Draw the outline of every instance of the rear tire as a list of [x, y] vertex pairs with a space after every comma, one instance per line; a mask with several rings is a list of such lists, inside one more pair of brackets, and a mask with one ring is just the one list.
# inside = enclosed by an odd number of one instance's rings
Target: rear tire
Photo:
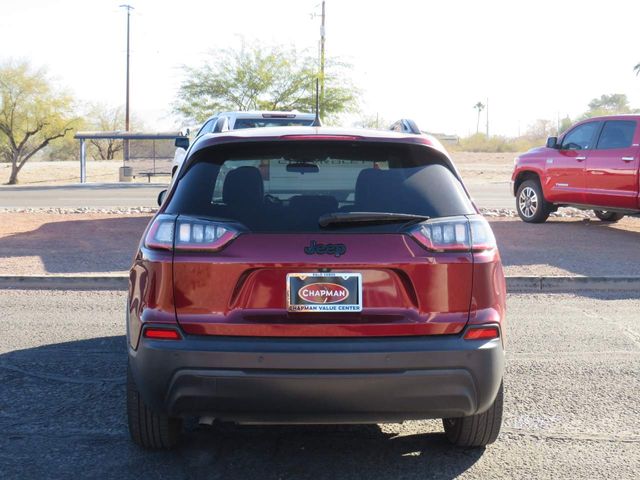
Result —
[[604, 222], [610, 222], [612, 223], [617, 222], [623, 218], [626, 214], [607, 211], [599, 210], [594, 210], [594, 214], [595, 214], [597, 218]]
[[144, 402], [141, 398], [132, 376], [130, 368], [127, 368], [127, 407], [128, 423], [130, 435], [134, 443], [144, 448], [151, 449], [168, 449], [176, 445], [180, 435], [182, 424], [181, 419], [169, 417], [165, 415], [153, 412]]
[[540, 184], [537, 180], [526, 180], [518, 188], [516, 196], [516, 207], [518, 215], [524, 222], [531, 223], [541, 223], [545, 222], [554, 208], [553, 204], [548, 203], [545, 199]]
[[446, 436], [450, 442], [457, 446], [464, 447], [483, 447], [494, 442], [497, 438], [501, 428], [503, 408], [503, 385], [501, 383], [498, 393], [494, 401], [487, 411], [483, 413], [466, 417], [443, 419], [443, 424]]

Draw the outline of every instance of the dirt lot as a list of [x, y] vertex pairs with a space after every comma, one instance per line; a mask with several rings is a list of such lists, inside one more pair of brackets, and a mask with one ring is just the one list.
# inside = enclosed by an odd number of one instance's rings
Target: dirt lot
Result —
[[89, 273], [101, 273], [127, 270], [141, 235], [149, 220], [149, 215], [134, 214], [125, 216], [109, 214], [76, 214], [0, 213], [0, 274], [27, 275], [32, 274]]
[[[49, 185], [79, 183], [80, 179], [80, 166], [79, 161], [57, 161], [53, 162], [28, 162], [21, 171], [18, 178], [20, 185]], [[105, 182], [119, 182], [119, 168], [123, 165], [121, 159], [112, 161], [87, 161], [87, 181], [100, 183]], [[10, 163], [0, 163], [0, 184], [5, 184], [8, 180], [10, 173]], [[147, 176], [142, 177], [136, 177], [135, 182], [148, 182]], [[170, 177], [157, 177], [163, 182]]]
[[510, 181], [514, 163], [514, 159], [520, 154], [516, 153], [487, 153], [465, 152], [453, 152], [452, 155], [454, 162], [459, 170], [465, 183], [506, 182]]
[[[39, 274], [124, 272], [128, 267], [141, 235], [150, 218], [150, 214], [65, 214], [43, 213], [0, 213], [0, 274]], [[507, 275], [571, 275], [588, 276], [611, 275], [640, 275], [640, 218], [626, 218], [617, 224], [605, 224], [596, 220], [569, 218], [555, 218], [542, 225], [530, 225], [513, 218], [490, 218], [496, 235]]]
[[[511, 153], [488, 153], [456, 152], [451, 155], [466, 182], [486, 182], [509, 181], [513, 164], [513, 160], [517, 154]], [[19, 180], [21, 185], [40, 185], [74, 183], [79, 182], [80, 169], [79, 161], [58, 161], [54, 162], [28, 162], [20, 173]], [[87, 161], [87, 182], [118, 182], [118, 168], [123, 164], [118, 160], [112, 161]], [[0, 184], [6, 183], [9, 177], [10, 167], [9, 163], [0, 163]], [[147, 182], [147, 177], [137, 178], [137, 181]]]

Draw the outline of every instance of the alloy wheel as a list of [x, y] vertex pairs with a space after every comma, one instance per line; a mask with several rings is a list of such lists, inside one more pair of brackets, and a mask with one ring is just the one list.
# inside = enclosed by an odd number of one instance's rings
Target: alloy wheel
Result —
[[535, 191], [530, 187], [525, 187], [521, 192], [518, 201], [520, 210], [523, 216], [527, 218], [532, 218], [536, 213], [538, 209], [538, 197]]

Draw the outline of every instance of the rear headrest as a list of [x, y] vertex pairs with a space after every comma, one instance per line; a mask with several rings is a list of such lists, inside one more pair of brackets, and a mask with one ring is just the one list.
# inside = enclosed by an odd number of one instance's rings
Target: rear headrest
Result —
[[355, 198], [355, 207], [356, 211], [387, 211], [390, 198], [394, 198], [394, 204], [400, 202], [403, 194], [402, 183], [403, 179], [401, 173], [397, 170], [385, 170], [370, 168], [361, 171], [356, 181]]
[[355, 191], [355, 206], [356, 210], [365, 211], [373, 205], [376, 194], [376, 189], [379, 188], [382, 181], [383, 173], [381, 170], [372, 168], [365, 168], [359, 174], [356, 182]]
[[250, 166], [241, 166], [228, 172], [225, 179], [223, 187], [223, 202], [230, 206], [240, 206], [249, 207], [262, 205], [264, 197], [264, 186], [262, 177], [258, 168]]

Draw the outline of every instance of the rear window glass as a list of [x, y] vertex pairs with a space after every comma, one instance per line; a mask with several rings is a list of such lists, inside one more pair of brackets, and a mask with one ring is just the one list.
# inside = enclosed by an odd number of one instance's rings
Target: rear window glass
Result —
[[607, 149], [626, 148], [631, 147], [633, 138], [636, 128], [636, 121], [619, 121], [606, 121], [598, 142], [597, 149]]
[[234, 130], [252, 128], [274, 127], [289, 126], [309, 126], [313, 123], [313, 119], [280, 118], [263, 118], [257, 119], [237, 118], [233, 127]]
[[[476, 213], [460, 182], [444, 164], [440, 154], [424, 146], [396, 144], [369, 144], [358, 142], [275, 142], [211, 147], [196, 153], [197, 157], [179, 181], [165, 212], [240, 222], [253, 232], [309, 232], [328, 231], [327, 227], [319, 227], [318, 220], [322, 215], [339, 212], [368, 212], [401, 213], [437, 217]], [[328, 229], [375, 231], [396, 231], [403, 225], [397, 224], [332, 226]]]

